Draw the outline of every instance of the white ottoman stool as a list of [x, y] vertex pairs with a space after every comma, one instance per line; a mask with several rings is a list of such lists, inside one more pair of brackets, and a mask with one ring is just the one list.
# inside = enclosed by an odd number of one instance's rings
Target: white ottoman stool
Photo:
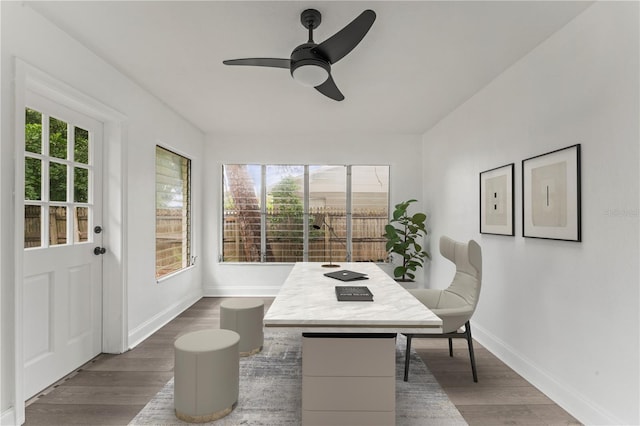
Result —
[[239, 346], [240, 356], [247, 356], [252, 355], [261, 351], [264, 337], [263, 330], [264, 302], [260, 299], [248, 298], [234, 298], [223, 301], [220, 306], [220, 328], [236, 331], [240, 336], [240, 341]]
[[239, 355], [238, 348], [240, 337], [237, 333], [229, 330], [210, 329], [187, 333], [179, 337], [174, 344], [175, 353], [174, 376], [174, 403], [175, 413], [178, 418], [185, 421], [199, 423], [212, 421], [228, 415], [233, 409], [237, 403], [239, 391]]

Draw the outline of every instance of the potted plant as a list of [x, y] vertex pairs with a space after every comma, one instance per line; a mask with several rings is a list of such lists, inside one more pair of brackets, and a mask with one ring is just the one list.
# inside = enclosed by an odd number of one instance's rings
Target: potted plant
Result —
[[408, 211], [410, 204], [418, 200], [412, 199], [397, 204], [393, 213], [393, 217], [385, 227], [385, 234], [382, 235], [387, 239], [386, 248], [387, 252], [391, 255], [396, 254], [402, 258], [402, 265], [394, 268], [394, 276], [397, 281], [405, 282], [415, 280], [415, 271], [418, 267], [422, 267], [425, 259], [430, 257], [429, 253], [422, 248], [420, 240], [428, 234], [425, 226], [426, 214], [422, 213], [409, 214]]

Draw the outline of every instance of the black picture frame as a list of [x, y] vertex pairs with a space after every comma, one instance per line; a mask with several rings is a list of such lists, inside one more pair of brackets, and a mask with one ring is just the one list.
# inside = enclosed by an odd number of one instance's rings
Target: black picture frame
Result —
[[581, 218], [581, 144], [576, 144], [523, 160], [522, 161], [522, 229], [523, 237], [547, 239], [578, 242], [582, 241]]
[[480, 234], [488, 234], [510, 236], [515, 236], [514, 183], [514, 163], [510, 163], [505, 165], [481, 172], [479, 175], [479, 182], [480, 186], [479, 193], [480, 208], [479, 211]]

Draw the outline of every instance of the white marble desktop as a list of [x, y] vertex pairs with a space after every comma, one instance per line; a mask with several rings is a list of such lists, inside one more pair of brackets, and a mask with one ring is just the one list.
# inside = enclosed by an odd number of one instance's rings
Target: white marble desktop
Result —
[[[338, 268], [323, 268], [321, 263], [301, 262], [296, 263], [264, 318], [264, 327], [286, 327], [305, 332], [374, 332], [425, 333], [442, 333], [442, 320], [428, 309], [374, 263], [350, 263], [342, 262]], [[374, 302], [350, 301], [336, 301], [335, 285], [358, 286], [367, 286], [373, 295]], [[367, 274], [368, 280], [344, 282], [323, 275], [326, 273], [344, 269]]]

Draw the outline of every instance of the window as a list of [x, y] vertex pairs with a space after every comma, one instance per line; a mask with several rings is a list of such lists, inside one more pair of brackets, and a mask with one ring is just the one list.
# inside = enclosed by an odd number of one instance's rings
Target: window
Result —
[[92, 180], [94, 170], [90, 153], [92, 136], [89, 131], [57, 118], [31, 108], [25, 108], [24, 180], [24, 248], [35, 248], [84, 243], [89, 241], [88, 231], [94, 206], [91, 200], [92, 196], [89, 184]]
[[266, 187], [267, 194], [266, 224], [265, 228], [266, 234], [266, 262], [295, 262], [304, 260], [304, 197], [303, 190], [304, 166], [266, 166]]
[[229, 164], [223, 166], [223, 219], [223, 236], [221, 261], [228, 262], [365, 261], [384, 262], [387, 257], [383, 235], [385, 225], [388, 221], [389, 185], [389, 166], [331, 165], [263, 165]]
[[156, 278], [162, 277], [191, 265], [191, 160], [161, 147], [157, 146], [156, 151]]
[[352, 255], [354, 259], [373, 260], [380, 262], [386, 260], [387, 256], [386, 247], [386, 240], [383, 236], [385, 226], [389, 220], [389, 212], [388, 208], [389, 198], [389, 168], [377, 166], [353, 166], [351, 176], [352, 210], [351, 214], [352, 230]]

